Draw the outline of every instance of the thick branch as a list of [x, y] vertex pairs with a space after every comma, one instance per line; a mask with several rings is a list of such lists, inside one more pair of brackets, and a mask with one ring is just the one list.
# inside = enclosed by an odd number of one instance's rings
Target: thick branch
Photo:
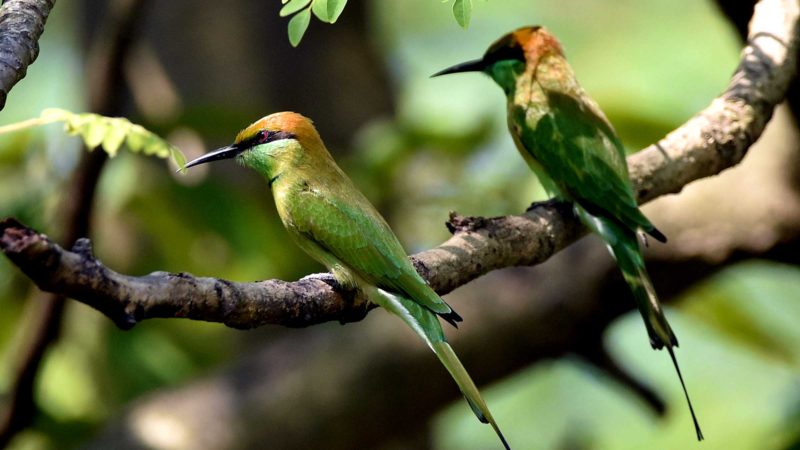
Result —
[[[139, 320], [156, 317], [179, 317], [220, 322], [236, 328], [250, 328], [269, 323], [279, 323], [289, 326], [304, 326], [353, 313], [353, 303], [344, 299], [333, 287], [338, 286], [331, 276], [310, 277], [296, 282], [273, 280], [254, 283], [240, 283], [212, 278], [199, 278], [185, 273], [173, 274], [159, 271], [143, 277], [133, 277], [120, 274], [105, 267], [92, 256], [90, 240], [79, 239], [71, 251], [64, 250], [45, 236], [27, 228], [11, 218], [0, 223], [0, 247], [42, 290], [58, 292], [81, 301], [107, 315], [121, 328], [130, 328]], [[359, 319], [366, 309], [361, 305]]]
[[4, 106], [8, 93], [18, 81], [25, 77], [28, 66], [34, 62], [39, 52], [38, 41], [44, 30], [45, 22], [56, 0], [6, 0], [0, 9], [0, 111]]
[[[356, 327], [318, 326], [261, 341], [257, 350], [238, 357], [232, 365], [187, 384], [162, 389], [134, 401], [88, 448], [164, 448], [175, 442], [159, 436], [181, 436], [183, 448], [257, 448], [266, 446], [283, 449], [318, 448], [332, 449], [377, 448], [426, 448], [429, 420], [424, 420], [460, 395], [447, 374], [424, 346], [412, 339], [400, 321], [378, 311]], [[503, 378], [541, 360], [577, 352], [659, 409], [662, 405], [657, 395], [667, 394], [652, 381], [615, 364], [600, 346], [606, 329], [618, 316], [635, 307], [626, 284], [599, 239], [585, 239], [538, 267], [496, 271], [449, 296], [469, 324], [451, 335], [454, 347], [479, 386]], [[648, 269], [664, 302], [729, 264], [754, 257], [797, 264], [800, 254], [800, 196], [795, 183], [800, 167], [797, 143], [800, 139], [785, 108], [772, 121], [751, 155], [741, 165], [715, 178], [689, 187], [679, 196], [660, 199], [648, 207], [648, 215], [664, 219], [671, 237], [670, 245], [650, 247]], [[681, 356], [685, 376], [697, 384], [698, 367], [690, 362], [695, 343], [678, 329], [682, 342]], [[685, 411], [684, 399], [665, 396], [667, 411]], [[503, 424], [514, 420], [495, 404], [495, 417]], [[666, 354], [652, 354], [651, 359], [667, 358]], [[640, 329], [643, 346], [646, 341], [644, 330]], [[693, 438], [686, 427], [686, 442]]]
[[790, 84], [796, 75], [798, 44], [798, 19], [800, 7], [794, 0], [763, 0], [757, 4], [751, 22], [747, 45], [743, 50], [740, 63], [727, 89], [705, 109], [661, 140], [629, 158], [631, 173], [640, 201], [648, 201], [663, 194], [679, 192], [683, 186], [697, 179], [715, 174], [738, 163], [744, 156], [749, 148], [760, 136], [776, 105], [784, 100]]
[[[121, 448], [132, 449], [157, 448], [161, 442], [151, 431], [162, 427], [184, 436], [185, 449], [198, 447], [236, 449], [269, 447], [285, 449], [321, 448], [330, 449], [381, 448], [381, 444], [408, 439], [425, 440], [430, 418], [448, 404], [460, 401], [458, 390], [427, 349], [413, 340], [396, 319], [380, 314], [373, 314], [357, 327], [314, 327], [260, 344], [259, 349], [239, 359], [231, 366], [187, 384], [159, 390], [138, 399], [105, 427], [87, 449]], [[602, 341], [605, 328], [634, 305], [607, 252], [588, 239], [533, 270], [511, 270], [495, 272], [458, 293], [461, 310], [469, 324], [453, 336], [454, 347], [478, 385], [484, 386], [538, 362], [556, 358]], [[651, 265], [652, 275], [670, 277], [670, 288], [681, 289], [726, 266], [687, 261]], [[490, 403], [497, 420], [502, 424], [515, 420]], [[685, 407], [679, 400], [666, 406], [671, 413]], [[425, 448], [418, 445], [399, 445], [395, 448]], [[419, 374], [425, 374], [425, 383], [420, 383]], [[662, 353], [652, 358], [667, 358]], [[467, 406], [457, 403], [466, 413]]]
[[[270, 323], [291, 326], [303, 326], [331, 320], [348, 321], [360, 319], [367, 309], [363, 303], [341, 293], [327, 274], [294, 282], [274, 280], [252, 283], [237, 283], [224, 280], [158, 272], [142, 277], [125, 276], [106, 269], [90, 255], [88, 242], [80, 241], [75, 252], [65, 252], [41, 236], [10, 221], [3, 224], [2, 250], [43, 289], [63, 293], [100, 310], [121, 326], [130, 327], [138, 321], [153, 317], [179, 317], [222, 322], [232, 327], [248, 328]], [[742, 58], [728, 88], [704, 110], [660, 141], [629, 158], [633, 182], [640, 200], [644, 202], [667, 193], [678, 192], [691, 181], [715, 174], [738, 163], [762, 132], [795, 75], [800, 7], [793, 0], [762, 0], [757, 6], [752, 20], [748, 43], [742, 53]], [[413, 257], [419, 271], [439, 293], [446, 293], [492, 270], [510, 266], [538, 264], [579, 238], [585, 231], [564, 205], [546, 203], [537, 205], [524, 215], [493, 218], [466, 218], [452, 216], [449, 225], [455, 235], [442, 245]]]

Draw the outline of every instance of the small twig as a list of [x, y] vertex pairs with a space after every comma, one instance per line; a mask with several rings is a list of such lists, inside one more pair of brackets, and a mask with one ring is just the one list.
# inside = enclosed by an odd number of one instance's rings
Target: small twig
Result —
[[46, 118], [37, 117], [14, 123], [2, 126], [0, 126], [0, 134], [2, 134], [19, 131], [28, 128], [36, 126], [48, 124], [58, 120], [54, 118]]

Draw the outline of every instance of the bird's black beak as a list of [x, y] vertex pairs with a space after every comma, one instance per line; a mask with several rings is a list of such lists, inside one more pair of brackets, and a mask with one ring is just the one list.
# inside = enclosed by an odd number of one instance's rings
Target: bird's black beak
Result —
[[185, 165], [185, 168], [189, 168], [198, 165], [214, 161], [234, 158], [245, 150], [235, 144], [233, 145], [227, 146], [205, 154], [193, 160]]
[[435, 77], [448, 74], [466, 72], [482, 71], [486, 68], [486, 64], [483, 59], [479, 59], [458, 64], [440, 71], [430, 76]]

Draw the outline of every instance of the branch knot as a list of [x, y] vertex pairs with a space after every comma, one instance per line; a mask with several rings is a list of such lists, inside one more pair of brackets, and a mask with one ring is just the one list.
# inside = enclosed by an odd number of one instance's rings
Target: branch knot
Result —
[[462, 216], [452, 210], [449, 214], [449, 219], [445, 224], [448, 230], [453, 234], [460, 232], [474, 232], [487, 226], [489, 219], [479, 216]]

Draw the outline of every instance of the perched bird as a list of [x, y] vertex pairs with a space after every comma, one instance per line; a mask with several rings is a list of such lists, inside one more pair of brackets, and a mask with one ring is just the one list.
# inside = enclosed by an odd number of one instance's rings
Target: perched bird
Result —
[[426, 282], [416, 271], [396, 236], [378, 212], [337, 165], [323, 143], [311, 120], [294, 112], [280, 112], [262, 118], [240, 132], [232, 145], [209, 153], [188, 163], [186, 168], [209, 162], [233, 158], [262, 175], [271, 187], [278, 213], [289, 234], [301, 249], [326, 267], [343, 287], [358, 290], [372, 302], [386, 309], [400, 318], [427, 343], [456, 382], [480, 422], [491, 424], [505, 448], [509, 446], [474, 383], [446, 340], [438, 316], [454, 325], [462, 319]]
[[654, 349], [667, 349], [677, 372], [694, 422], [698, 440], [703, 438], [673, 350], [679, 343], [667, 321], [646, 270], [638, 239], [640, 233], [646, 233], [662, 243], [667, 239], [639, 210], [630, 181], [623, 147], [611, 124], [597, 105], [579, 85], [557, 39], [541, 26], [523, 27], [502, 37], [490, 46], [482, 58], [453, 66], [437, 73], [432, 76], [473, 71], [487, 73], [506, 93], [508, 126], [517, 148], [550, 195], [573, 204], [574, 212], [585, 225], [603, 239], [616, 261], [634, 296]]

